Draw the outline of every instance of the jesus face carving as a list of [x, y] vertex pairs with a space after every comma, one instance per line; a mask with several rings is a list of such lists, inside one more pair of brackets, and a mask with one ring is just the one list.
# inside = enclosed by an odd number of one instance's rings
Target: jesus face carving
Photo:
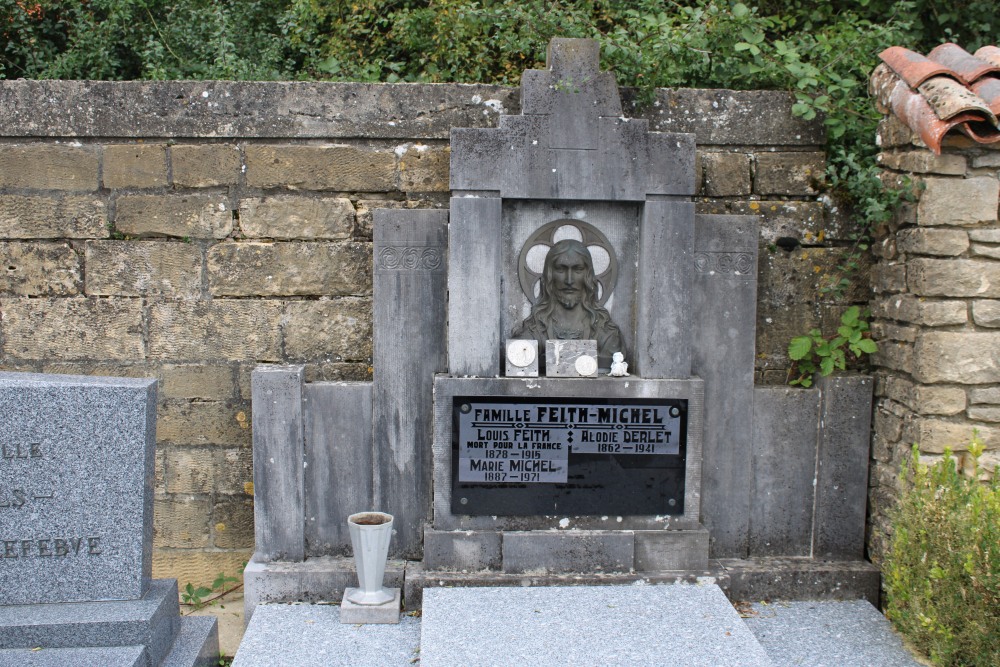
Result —
[[[589, 252], [582, 256], [576, 249], [561, 253], [558, 257], [546, 258], [551, 260], [546, 263], [546, 280], [550, 292], [564, 308], [569, 309], [575, 308], [583, 299], [593, 300], [593, 289], [587, 284], [594, 281], [594, 272], [589, 260]], [[549, 255], [555, 255], [554, 249]]]

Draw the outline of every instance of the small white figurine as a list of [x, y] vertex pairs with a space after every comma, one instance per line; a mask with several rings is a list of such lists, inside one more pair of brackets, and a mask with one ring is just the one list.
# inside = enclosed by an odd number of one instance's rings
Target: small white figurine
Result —
[[628, 369], [628, 364], [624, 360], [624, 355], [620, 352], [614, 352], [612, 359], [613, 359], [610, 370], [608, 375], [614, 377], [622, 377], [629, 376]]

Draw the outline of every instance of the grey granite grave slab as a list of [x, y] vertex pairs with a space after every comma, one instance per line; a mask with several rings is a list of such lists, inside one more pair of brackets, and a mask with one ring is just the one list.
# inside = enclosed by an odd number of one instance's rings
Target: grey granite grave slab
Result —
[[404, 615], [398, 625], [349, 625], [340, 623], [338, 605], [260, 605], [250, 622], [233, 662], [233, 667], [273, 667], [277, 665], [294, 665], [298, 667], [409, 667], [419, 659], [420, 619]]
[[757, 603], [752, 605], [753, 613], [744, 621], [777, 667], [840, 667], [850, 665], [869, 667], [917, 667], [923, 663], [917, 660], [893, 631], [888, 620], [866, 600], [848, 601], [812, 601], [778, 602], [769, 604]]
[[[434, 382], [434, 528], [438, 530], [518, 530], [568, 528], [584, 530], [657, 530], [676, 522], [697, 523], [699, 518], [701, 470], [702, 381], [696, 378], [685, 380], [648, 380], [640, 378], [458, 378], [439, 375]], [[688, 424], [684, 504], [684, 515], [602, 516], [474, 516], [453, 514], [451, 510], [453, 402], [454, 396], [506, 396], [531, 398], [546, 397], [665, 398], [688, 399]]]
[[703, 570], [708, 568], [708, 550], [709, 534], [705, 528], [697, 529], [677, 529], [654, 531], [634, 531], [635, 570], [640, 572], [680, 570]]
[[0, 649], [0, 667], [56, 667], [79, 666], [122, 667], [146, 667], [148, 658], [143, 646], [125, 646], [119, 647], [72, 648], [15, 649]]
[[423, 564], [428, 570], [449, 569], [461, 571], [498, 570], [502, 562], [502, 533], [495, 531], [441, 531], [426, 527], [424, 533], [424, 555]]
[[374, 212], [374, 418], [374, 509], [392, 514], [395, 519], [390, 555], [417, 559], [421, 554], [422, 524], [430, 518], [433, 420], [433, 375], [447, 369], [446, 324], [447, 310], [447, 244], [448, 212], [437, 210], [380, 210]]
[[304, 541], [303, 438], [302, 391], [305, 369], [301, 366], [260, 366], [251, 373], [253, 403], [252, 426], [253, 430], [255, 547], [257, 555], [264, 560], [301, 561], [304, 557]]
[[145, 596], [138, 600], [0, 606], [0, 648], [6, 649], [35, 647], [66, 648], [113, 646], [146, 646], [153, 665], [159, 665], [169, 652], [179, 628], [178, 595], [176, 580], [154, 580]]
[[[301, 602], [339, 602], [345, 589], [358, 584], [354, 560], [346, 557], [313, 557], [297, 563], [283, 562], [263, 562], [255, 556], [248, 562], [244, 572], [244, 618], [248, 624], [259, 604]], [[384, 584], [391, 587], [402, 587], [404, 578], [404, 561], [390, 559], [386, 566]]]
[[697, 215], [695, 220], [694, 273], [692, 299], [692, 373], [705, 380], [705, 410], [702, 495], [702, 518], [711, 535], [711, 556], [716, 557], [745, 557], [748, 552], [748, 533], [750, 506], [754, 355], [755, 351], [757, 232], [756, 218], [749, 216]]
[[639, 248], [638, 294], [636, 301], [636, 343], [632, 357], [635, 373], [647, 378], [688, 378], [691, 374], [691, 333], [689, 326], [691, 316], [692, 258], [691, 251], [694, 240], [694, 204], [689, 202], [651, 201], [644, 206], [640, 231]]
[[451, 374], [493, 376], [499, 375], [502, 338], [500, 324], [502, 286], [501, 281], [501, 200], [497, 198], [475, 198], [455, 197], [450, 204], [448, 288], [449, 292], [448, 313], [448, 359]]
[[866, 376], [829, 376], [818, 380], [817, 384], [822, 396], [822, 409], [817, 472], [815, 522], [813, 556], [817, 558], [854, 560], [863, 558], [866, 518], [868, 471], [873, 380]]
[[819, 409], [820, 395], [818, 390], [776, 386], [754, 388], [752, 465], [753, 469], [749, 545], [749, 556], [811, 556], [813, 526], [812, 519], [815, 484], [817, 436], [819, 427]]
[[159, 667], [214, 667], [218, 665], [220, 653], [218, 635], [217, 620], [212, 616], [203, 617], [185, 616], [180, 619], [180, 629], [171, 647], [170, 651]]
[[420, 664], [426, 667], [524, 665], [661, 665], [682, 664], [688, 667], [764, 667], [773, 664], [719, 588], [713, 585], [675, 585], [667, 586], [507, 588], [438, 588], [424, 590]]
[[152, 487], [156, 416], [156, 380], [8, 373], [0, 374], [0, 535], [0, 605], [97, 600], [140, 599], [148, 589], [151, 571], [153, 497]]
[[634, 561], [634, 540], [631, 531], [509, 531], [504, 534], [502, 548], [504, 572], [512, 573], [623, 572], [632, 571]]
[[304, 446], [305, 558], [333, 555], [340, 556], [351, 554], [351, 542], [347, 524], [348, 515], [372, 509], [372, 471], [373, 449], [372, 420], [372, 382], [317, 382], [304, 384], [303, 391]]

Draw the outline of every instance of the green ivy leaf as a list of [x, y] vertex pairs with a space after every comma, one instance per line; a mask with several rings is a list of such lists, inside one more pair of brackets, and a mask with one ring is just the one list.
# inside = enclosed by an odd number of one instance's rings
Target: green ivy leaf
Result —
[[866, 354], [872, 354], [878, 351], [878, 347], [874, 340], [868, 339], [861, 339], [856, 345], [857, 349]]

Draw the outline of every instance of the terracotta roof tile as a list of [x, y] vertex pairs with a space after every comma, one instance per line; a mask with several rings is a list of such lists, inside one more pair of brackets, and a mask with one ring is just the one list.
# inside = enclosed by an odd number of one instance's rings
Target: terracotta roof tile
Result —
[[1000, 143], [1000, 49], [996, 46], [985, 46], [972, 55], [955, 44], [947, 43], [936, 47], [926, 57], [902, 47], [891, 47], [880, 54], [881, 63], [873, 72], [869, 88], [881, 111], [893, 113], [919, 135], [926, 145], [936, 153], [940, 153], [942, 140], [950, 132], [960, 132], [980, 143]]

